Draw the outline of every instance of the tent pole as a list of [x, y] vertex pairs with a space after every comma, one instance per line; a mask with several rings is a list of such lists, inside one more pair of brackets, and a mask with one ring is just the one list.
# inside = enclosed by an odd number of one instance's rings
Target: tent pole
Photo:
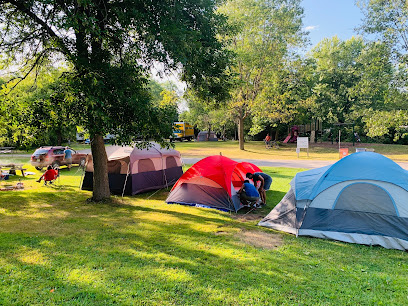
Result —
[[127, 184], [128, 174], [129, 176], [130, 162], [130, 157], [129, 155], [129, 160], [127, 173], [123, 189], [122, 194], [122, 200], [123, 200], [125, 189]]
[[79, 188], [81, 191], [81, 188], [83, 181], [85, 170], [87, 166], [88, 160], [88, 155], [87, 153], [86, 159], [86, 163], [83, 168], [83, 174], [82, 172], [80, 183]]
[[164, 154], [160, 153], [161, 154], [162, 164], [162, 168], [165, 181], [166, 185], [166, 188], [168, 188], [168, 183], [164, 167], [163, 155]]
[[355, 136], [354, 123], [352, 128], [353, 138], [353, 146], [355, 146]]
[[339, 128], [338, 142], [339, 146], [339, 151], [341, 147], [341, 129]]

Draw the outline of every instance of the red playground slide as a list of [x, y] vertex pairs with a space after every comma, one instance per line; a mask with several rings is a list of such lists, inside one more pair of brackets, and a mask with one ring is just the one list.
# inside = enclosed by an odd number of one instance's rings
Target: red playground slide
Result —
[[291, 139], [291, 135], [288, 135], [283, 142], [284, 143], [289, 143], [287, 142]]

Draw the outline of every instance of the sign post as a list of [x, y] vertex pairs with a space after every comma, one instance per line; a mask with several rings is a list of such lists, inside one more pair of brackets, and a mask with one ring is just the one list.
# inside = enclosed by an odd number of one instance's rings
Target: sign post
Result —
[[308, 152], [309, 145], [309, 141], [308, 137], [298, 137], [297, 140], [297, 146], [296, 151], [299, 159], [300, 148], [306, 148], [307, 150], [307, 155], [309, 158], [309, 150]]

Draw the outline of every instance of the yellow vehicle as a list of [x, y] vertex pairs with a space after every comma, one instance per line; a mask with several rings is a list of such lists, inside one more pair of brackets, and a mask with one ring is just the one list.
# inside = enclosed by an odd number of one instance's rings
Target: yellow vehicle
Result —
[[184, 139], [191, 141], [193, 138], [194, 140], [194, 130], [193, 126], [185, 122], [174, 122], [173, 127], [173, 140], [177, 140], [181, 141]]

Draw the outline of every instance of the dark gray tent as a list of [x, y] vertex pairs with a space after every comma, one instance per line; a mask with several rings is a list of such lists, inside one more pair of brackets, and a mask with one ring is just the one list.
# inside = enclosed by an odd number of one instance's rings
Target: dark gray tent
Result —
[[301, 236], [309, 236], [321, 238], [368, 245], [377, 245], [393, 249], [408, 250], [408, 172], [391, 160], [379, 154], [370, 152], [353, 153], [330, 166], [298, 173], [291, 183], [291, 188], [281, 201], [258, 225], [284, 231]]
[[215, 133], [216, 132], [210, 132], [210, 136], [208, 136], [208, 131], [200, 131], [197, 136], [197, 141], [218, 141], [218, 139]]

